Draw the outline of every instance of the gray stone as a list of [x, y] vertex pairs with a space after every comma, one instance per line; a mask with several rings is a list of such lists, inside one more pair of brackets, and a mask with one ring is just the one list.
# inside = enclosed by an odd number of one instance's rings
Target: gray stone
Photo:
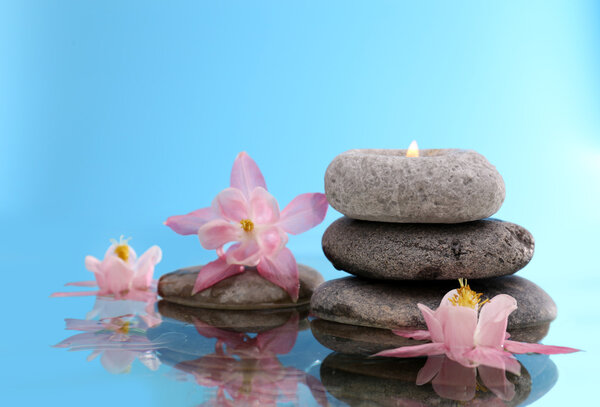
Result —
[[451, 225], [439, 224], [404, 224], [360, 221], [342, 217], [330, 225], [324, 234], [322, 240], [324, 253], [336, 268], [365, 278], [399, 280], [438, 280], [464, 278], [487, 278], [512, 274], [525, 266], [533, 256], [534, 248], [534, 240], [531, 234], [521, 226], [512, 223], [491, 219]]
[[308, 319], [309, 305], [307, 304], [294, 308], [273, 309], [259, 310], [232, 310], [210, 309], [185, 306], [162, 300], [158, 302], [158, 310], [163, 317], [171, 318], [186, 324], [193, 324], [197, 320], [216, 328], [225, 329], [237, 332], [252, 333], [258, 333], [270, 330], [283, 325], [291, 319], [294, 315], [298, 315], [299, 321], [299, 330], [303, 330], [308, 328]]
[[[407, 359], [389, 358], [370, 358], [334, 353], [328, 356], [323, 362], [320, 369], [321, 380], [328, 392], [337, 399], [351, 406], [416, 406], [445, 406], [452, 407], [464, 404], [453, 400], [444, 398], [437, 394], [431, 384], [416, 385], [417, 374], [425, 363], [425, 358], [411, 358]], [[520, 377], [506, 372], [506, 377], [515, 387], [515, 396], [510, 400], [502, 401], [480, 383], [471, 383], [477, 389], [473, 399], [464, 403], [466, 405], [488, 405], [517, 406], [527, 399], [532, 387], [532, 380], [528, 371], [522, 366]]]
[[[394, 334], [389, 329], [375, 328], [337, 323], [317, 318], [311, 321], [310, 326], [314, 337], [324, 346], [336, 352], [348, 354], [368, 356], [389, 349], [422, 344], [429, 341], [418, 341], [402, 337]], [[537, 343], [545, 337], [549, 328], [549, 322], [541, 325], [512, 329], [511, 332], [511, 340], [523, 342]]]
[[363, 149], [347, 151], [335, 157], [327, 169], [325, 177], [325, 190], [328, 201], [336, 210], [352, 218], [373, 221], [411, 223], [457, 223], [481, 219], [491, 216], [499, 210], [505, 198], [505, 184], [498, 171], [481, 155], [471, 150], [446, 149], [440, 150], [420, 150], [421, 157], [405, 157], [406, 150]]
[[[391, 329], [401, 327], [425, 328], [426, 324], [417, 306], [419, 302], [433, 309], [437, 309], [443, 296], [449, 291], [458, 287], [458, 281], [404, 282], [385, 282], [366, 280], [354, 277], [347, 277], [326, 282], [315, 291], [311, 303], [311, 314], [319, 318], [346, 324]], [[470, 288], [489, 299], [498, 294], [508, 294], [516, 299], [518, 308], [509, 317], [507, 330], [510, 334], [512, 329], [545, 324], [555, 319], [557, 312], [555, 304], [548, 294], [529, 280], [516, 276], [508, 276], [491, 279], [468, 281]]]
[[191, 293], [198, 274], [203, 266], [197, 266], [179, 270], [162, 276], [159, 281], [158, 288], [158, 294], [166, 301], [186, 306], [213, 309], [245, 310], [262, 309], [273, 309], [302, 306], [309, 303], [312, 294], [316, 287], [324, 281], [320, 273], [307, 266], [298, 264], [300, 285], [299, 298], [297, 302], [293, 302], [286, 291], [261, 277], [254, 268], [249, 268], [244, 272], [226, 279], [192, 296]]

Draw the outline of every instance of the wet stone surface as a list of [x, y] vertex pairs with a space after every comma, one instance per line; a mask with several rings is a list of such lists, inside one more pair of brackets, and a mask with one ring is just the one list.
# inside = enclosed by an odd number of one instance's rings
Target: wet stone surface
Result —
[[174, 303], [187, 306], [214, 309], [235, 309], [242, 310], [265, 309], [272, 309], [301, 306], [309, 303], [313, 292], [317, 286], [323, 282], [323, 278], [319, 272], [305, 265], [298, 264], [300, 285], [299, 298], [297, 302], [293, 302], [286, 291], [261, 277], [254, 268], [249, 268], [244, 272], [226, 279], [192, 296], [191, 293], [198, 274], [203, 266], [197, 266], [179, 270], [162, 276], [158, 284], [158, 293], [164, 300]]
[[323, 235], [322, 244], [324, 253], [336, 268], [365, 278], [396, 280], [446, 280], [464, 277], [470, 279], [495, 277], [513, 274], [528, 264], [534, 253], [534, 239], [526, 229], [516, 224], [493, 219], [489, 219], [453, 225], [435, 224], [401, 224], [359, 221], [343, 217], [331, 224]]
[[[421, 303], [432, 309], [437, 309], [442, 298], [449, 291], [458, 287], [457, 281], [431, 281], [427, 282], [411, 281], [397, 282], [368, 280], [355, 277], [347, 277], [326, 282], [315, 291], [311, 303], [311, 313], [318, 318], [345, 324], [391, 329], [401, 327], [411, 327], [426, 328], [425, 322], [416, 304]], [[556, 318], [557, 311], [555, 303], [546, 292], [529, 280], [516, 276], [507, 276], [492, 279], [478, 280], [469, 280], [470, 287], [475, 291], [483, 294], [483, 298], [490, 299], [497, 294], [508, 294], [516, 299], [519, 308], [508, 317], [508, 333], [513, 329], [546, 324]]]

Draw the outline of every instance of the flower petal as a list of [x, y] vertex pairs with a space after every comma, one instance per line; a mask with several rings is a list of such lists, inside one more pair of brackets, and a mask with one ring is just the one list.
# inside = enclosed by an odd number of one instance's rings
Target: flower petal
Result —
[[107, 294], [113, 294], [117, 295], [129, 290], [131, 286], [134, 274], [133, 268], [128, 264], [124, 262], [117, 256], [106, 257], [99, 267], [100, 271], [96, 276], [101, 276], [101, 279], [97, 279], [100, 290], [100, 295]]
[[400, 328], [391, 331], [396, 335], [417, 340], [431, 340], [431, 335], [429, 331], [425, 330], [419, 330], [404, 328]]
[[435, 392], [441, 397], [459, 401], [468, 401], [474, 398], [476, 390], [476, 379], [477, 371], [475, 367], [466, 367], [448, 358], [444, 358], [439, 374], [432, 380], [432, 386]]
[[425, 384], [432, 380], [437, 374], [441, 368], [443, 363], [446, 358], [444, 355], [438, 355], [434, 356], [429, 356], [425, 364], [419, 371], [417, 375], [416, 384], [421, 385]]
[[282, 229], [277, 226], [273, 226], [271, 227], [263, 228], [255, 232], [255, 236], [263, 254], [267, 256], [271, 255], [278, 251], [285, 246], [288, 241], [288, 236]]
[[198, 235], [202, 246], [206, 249], [210, 250], [217, 249], [229, 242], [241, 240], [243, 231], [240, 226], [234, 225], [223, 219], [216, 219], [209, 222], [202, 226], [198, 231]]
[[252, 190], [257, 187], [261, 187], [267, 189], [264, 178], [259, 168], [252, 158], [245, 152], [239, 153], [234, 162], [230, 179], [230, 187], [239, 189], [247, 197], [249, 197]]
[[202, 208], [184, 215], [177, 215], [169, 217], [164, 224], [169, 227], [178, 234], [187, 235], [197, 234], [200, 227], [206, 223], [216, 218], [217, 215], [212, 207]]
[[115, 374], [119, 374], [128, 371], [131, 365], [137, 356], [143, 352], [120, 350], [105, 350], [100, 359], [101, 363], [106, 370], [110, 373]]
[[280, 217], [279, 206], [275, 198], [265, 189], [261, 187], [255, 187], [250, 194], [250, 219], [257, 224], [272, 224], [278, 221]]
[[412, 346], [408, 346], [387, 350], [375, 354], [372, 356], [387, 357], [412, 357], [421, 356], [440, 355], [445, 353], [444, 344], [434, 342], [425, 344]]
[[449, 300], [455, 296], [456, 295], [458, 295], [458, 290], [454, 289], [444, 295], [444, 296], [440, 303], [440, 307], [435, 311], [439, 312], [441, 307], [455, 306], [449, 301]]
[[133, 281], [133, 287], [140, 290], [144, 290], [149, 288], [152, 282], [155, 265], [161, 261], [162, 257], [162, 253], [161, 248], [155, 245], [150, 248], [143, 254], [139, 258], [136, 263], [136, 272]]
[[215, 213], [232, 222], [240, 222], [241, 220], [250, 218], [249, 204], [247, 199], [239, 189], [233, 188], [226, 188], [215, 197], [212, 203], [212, 207]]
[[512, 297], [505, 294], [500, 294], [491, 299], [490, 302], [483, 305], [480, 312], [479, 319], [475, 333], [475, 344], [479, 346], [497, 347], [501, 347], [504, 341], [505, 337], [508, 317], [510, 313], [517, 309], [517, 301]]
[[504, 401], [509, 401], [513, 399], [516, 394], [514, 384], [507, 379], [505, 370], [481, 365], [478, 369], [479, 375], [484, 386], [500, 399]]
[[450, 351], [457, 350], [464, 348], [473, 348], [474, 344], [474, 333], [477, 326], [477, 314], [476, 310], [468, 307], [458, 306], [447, 307], [436, 315], [438, 319], [442, 324], [444, 338], [444, 342]]
[[89, 255], [85, 257], [85, 265], [86, 269], [94, 273], [98, 273], [99, 267], [101, 263], [98, 259], [92, 256]]
[[440, 322], [436, 316], [437, 314], [426, 306], [422, 304], [417, 304], [417, 305], [423, 316], [427, 325], [432, 341], [437, 342], [444, 342], [444, 335], [442, 326]]
[[473, 349], [465, 354], [465, 357], [476, 364], [488, 366], [494, 368], [506, 370], [516, 375], [520, 375], [520, 371], [521, 367], [519, 362], [514, 357], [512, 354], [500, 349], [480, 346]]
[[243, 266], [227, 264], [224, 258], [218, 258], [218, 259], [202, 267], [199, 273], [192, 292], [193, 295], [229, 277], [243, 272], [244, 268]]
[[506, 340], [504, 343], [504, 349], [509, 352], [518, 354], [527, 353], [552, 354], [563, 354], [577, 352], [581, 350], [567, 347], [554, 346], [538, 344], [534, 343], [528, 343]]
[[253, 239], [249, 239], [239, 243], [230, 246], [225, 255], [225, 258], [228, 264], [234, 264], [246, 266], [255, 266], [259, 263], [261, 256], [261, 249], [257, 241]]
[[259, 349], [268, 354], [286, 354], [290, 352], [296, 343], [299, 327], [299, 315], [295, 312], [284, 325], [278, 327], [258, 334], [256, 338]]
[[325, 195], [321, 193], [306, 193], [297, 196], [285, 207], [281, 214], [281, 219], [279, 225], [288, 233], [295, 235], [302, 233], [316, 226], [322, 222], [327, 212], [329, 205]]
[[297, 263], [291, 251], [287, 248], [282, 248], [278, 253], [272, 256], [266, 256], [262, 257], [257, 267], [258, 272], [261, 276], [287, 291], [291, 298], [295, 303], [298, 299], [299, 293], [299, 279]]

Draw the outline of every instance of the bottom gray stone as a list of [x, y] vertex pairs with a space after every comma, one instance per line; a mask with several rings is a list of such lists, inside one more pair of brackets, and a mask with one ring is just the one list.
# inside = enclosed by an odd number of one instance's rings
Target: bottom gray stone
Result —
[[[449, 291], [458, 287], [458, 281], [392, 282], [385, 282], [361, 279], [356, 277], [347, 277], [326, 282], [315, 290], [311, 303], [311, 312], [314, 316], [330, 321], [346, 324], [388, 329], [403, 327], [425, 328], [426, 324], [416, 304], [421, 303], [432, 309], [437, 309], [443, 296]], [[508, 294], [516, 299], [518, 308], [508, 317], [508, 332], [515, 328], [520, 328], [545, 324], [555, 319], [557, 314], [556, 305], [547, 293], [531, 281], [517, 276], [506, 276], [492, 279], [469, 280], [469, 284], [472, 289], [489, 299], [499, 294]]]
[[[385, 329], [343, 324], [319, 319], [314, 319], [310, 324], [313, 335], [322, 345], [336, 352], [347, 354], [368, 356], [386, 350], [406, 346], [412, 346], [430, 342], [428, 341], [419, 341], [402, 337], [394, 334], [391, 330]], [[543, 339], [547, 334], [550, 323], [540, 325], [514, 329], [511, 332], [511, 339], [517, 341], [535, 343]]]

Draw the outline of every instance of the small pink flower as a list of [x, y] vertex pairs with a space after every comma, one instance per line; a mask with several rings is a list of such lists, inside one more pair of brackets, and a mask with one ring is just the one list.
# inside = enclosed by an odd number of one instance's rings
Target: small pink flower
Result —
[[99, 287], [99, 291], [67, 293], [54, 293], [51, 297], [57, 297], [91, 295], [113, 295], [118, 299], [123, 298], [132, 292], [152, 290], [157, 282], [153, 278], [155, 265], [161, 261], [163, 251], [157, 246], [153, 246], [138, 258], [132, 247], [121, 237], [119, 242], [113, 240], [113, 244], [108, 248], [102, 261], [92, 256], [86, 256], [85, 265], [88, 270], [94, 273], [96, 281], [87, 281], [70, 283], [66, 285], [72, 286]]
[[449, 291], [442, 300], [438, 309], [433, 311], [423, 304], [418, 304], [429, 330], [418, 330], [400, 329], [393, 332], [398, 335], [419, 340], [431, 340], [431, 343], [388, 350], [377, 353], [375, 356], [408, 357], [439, 355], [445, 354], [448, 358], [468, 367], [474, 367], [482, 365], [505, 370], [520, 375], [520, 365], [511, 353], [533, 353], [550, 354], [571, 353], [579, 350], [571, 348], [519, 342], [508, 340], [506, 331], [508, 315], [518, 308], [516, 301], [513, 297], [503, 294], [497, 295], [489, 301], [480, 301], [481, 294], [476, 293], [460, 278], [461, 289]]
[[[324, 218], [328, 208], [328, 203], [323, 193], [307, 193], [297, 196], [281, 213], [276, 199], [267, 191], [264, 178], [257, 165], [246, 152], [242, 152], [237, 157], [233, 166], [230, 181], [230, 187], [220, 192], [209, 207], [200, 209], [185, 215], [172, 216], [164, 223], [178, 233], [184, 235], [197, 234], [203, 247], [210, 250], [217, 250], [219, 258], [203, 267], [196, 282], [193, 293], [201, 291], [224, 279], [244, 271], [245, 266], [256, 266], [261, 276], [286, 290], [295, 302], [298, 297], [299, 286], [297, 265], [293, 255], [285, 246], [288, 240], [288, 234], [300, 234], [319, 224]], [[225, 244], [235, 242], [225, 250]]]

